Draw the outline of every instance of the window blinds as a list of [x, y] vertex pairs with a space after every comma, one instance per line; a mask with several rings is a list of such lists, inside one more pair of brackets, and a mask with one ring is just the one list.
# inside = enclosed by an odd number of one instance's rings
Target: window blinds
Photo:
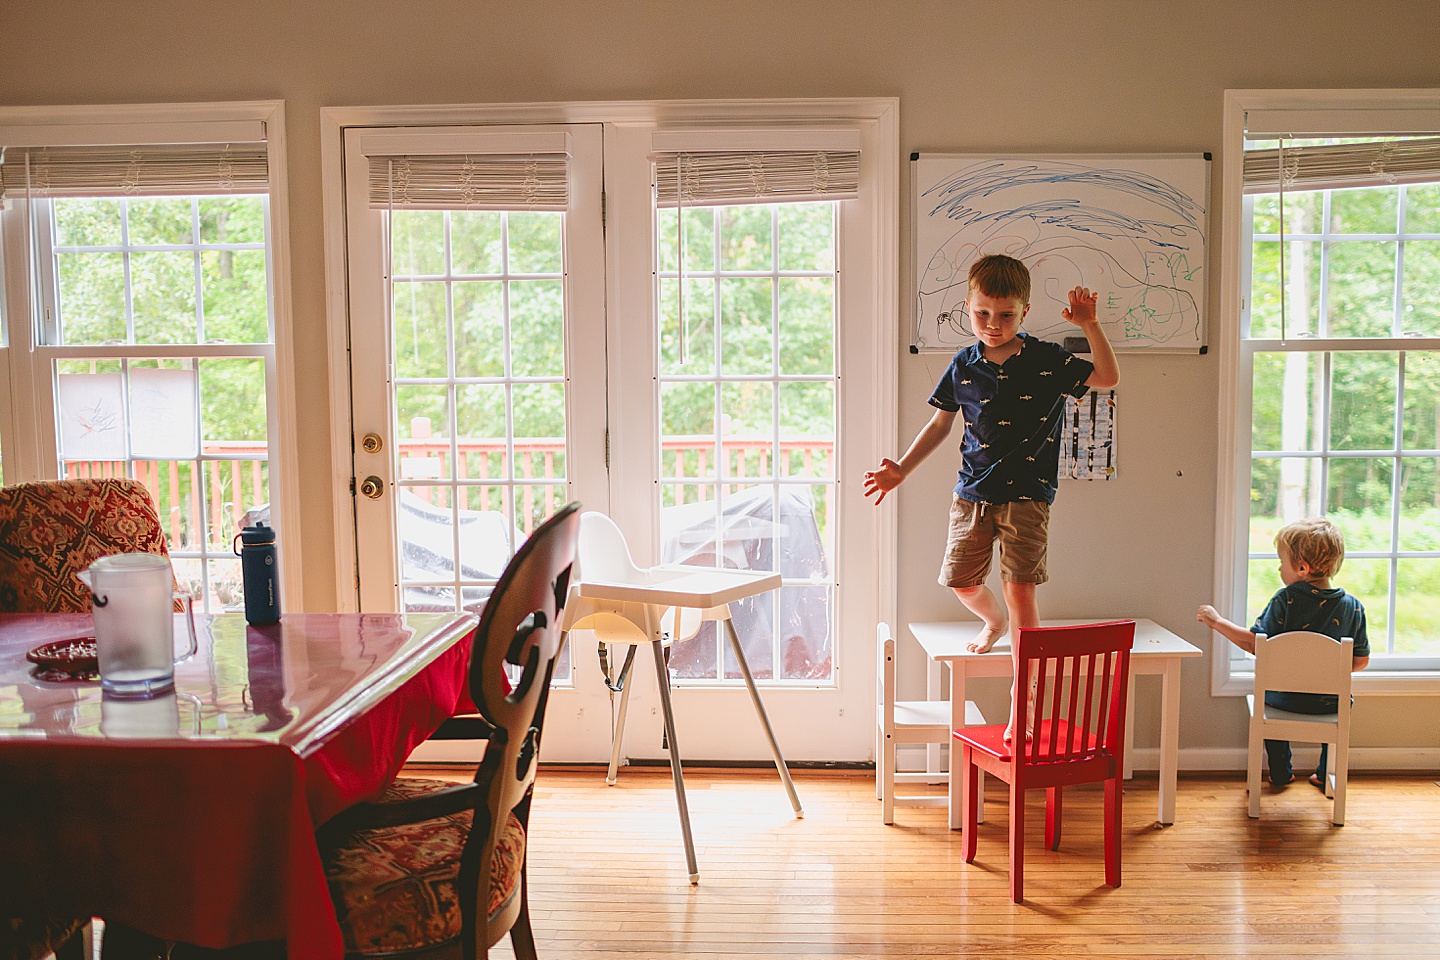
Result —
[[1392, 138], [1361, 143], [1289, 146], [1245, 151], [1243, 167], [1243, 191], [1247, 194], [1276, 193], [1280, 191], [1283, 168], [1283, 186], [1286, 191], [1306, 191], [1394, 185], [1404, 183], [1440, 182], [1440, 136], [1404, 139]]
[[178, 196], [202, 194], [261, 194], [269, 192], [266, 145], [262, 142], [200, 145], [79, 146], [13, 147], [0, 150], [0, 195], [7, 199], [29, 196], [44, 198], [140, 196]]
[[369, 156], [369, 203], [372, 208], [566, 211], [569, 203], [566, 153], [537, 153], [533, 154]]
[[798, 151], [768, 150], [762, 151], [692, 152], [661, 152], [654, 155], [658, 207], [686, 207], [853, 199], [859, 195], [859, 151]]

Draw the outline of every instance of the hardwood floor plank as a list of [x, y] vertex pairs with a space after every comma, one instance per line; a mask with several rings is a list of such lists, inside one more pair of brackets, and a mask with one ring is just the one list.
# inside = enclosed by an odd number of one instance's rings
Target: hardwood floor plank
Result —
[[[819, 957], [840, 960], [898, 957], [1117, 958], [1343, 957], [1434, 958], [1440, 950], [1440, 790], [1432, 776], [1354, 776], [1350, 782], [1347, 826], [1330, 825], [1330, 801], [1303, 783], [1262, 797], [1262, 819], [1248, 819], [1243, 776], [1182, 777], [1174, 826], [1155, 824], [1156, 781], [1139, 778], [1125, 788], [1123, 886], [1105, 887], [1099, 789], [1067, 790], [1062, 849], [1050, 852], [1043, 844], [1043, 791], [1027, 798], [1026, 903], [1014, 905], [1009, 898], [1007, 809], [1004, 785], [990, 779], [975, 863], [963, 863], [960, 832], [948, 830], [944, 807], [900, 807], [895, 825], [883, 826], [869, 774], [795, 772], [807, 817], [795, 820], [773, 770], [685, 771], [702, 882], [689, 885], [669, 770], [626, 768], [615, 787], [607, 787], [598, 768], [545, 769], [537, 780], [529, 850], [531, 916], [542, 960]], [[427, 776], [448, 775], [426, 766], [406, 772]], [[490, 955], [512, 957], [505, 940]]]

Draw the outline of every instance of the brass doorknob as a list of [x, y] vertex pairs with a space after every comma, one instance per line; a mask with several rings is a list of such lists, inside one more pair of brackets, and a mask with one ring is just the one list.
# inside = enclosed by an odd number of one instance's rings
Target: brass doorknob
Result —
[[383, 447], [383, 441], [381, 437], [373, 433], [367, 433], [362, 439], [361, 446], [364, 452], [372, 454], [380, 452]]
[[375, 476], [369, 476], [360, 484], [360, 492], [368, 498], [373, 499], [377, 499], [382, 496], [384, 488], [384, 484], [383, 480]]

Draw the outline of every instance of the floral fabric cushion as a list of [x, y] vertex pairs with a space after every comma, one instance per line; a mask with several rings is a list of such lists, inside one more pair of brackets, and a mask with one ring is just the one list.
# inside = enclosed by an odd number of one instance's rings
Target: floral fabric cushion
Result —
[[169, 556], [159, 518], [148, 490], [140, 481], [118, 478], [33, 482], [0, 487], [0, 612], [88, 612], [91, 605], [90, 590], [74, 576], [100, 557], [125, 552], [143, 552]]
[[[432, 948], [460, 938], [462, 926], [457, 884], [460, 854], [471, 826], [472, 814], [466, 812], [420, 823], [360, 831], [327, 857], [325, 866], [330, 889], [344, 935], [346, 953], [363, 955]], [[487, 911], [493, 918], [518, 895], [526, 841], [524, 828], [512, 812], [502, 830], [492, 866]], [[393, 784], [378, 802], [392, 802], [448, 785], [443, 781], [403, 778]]]

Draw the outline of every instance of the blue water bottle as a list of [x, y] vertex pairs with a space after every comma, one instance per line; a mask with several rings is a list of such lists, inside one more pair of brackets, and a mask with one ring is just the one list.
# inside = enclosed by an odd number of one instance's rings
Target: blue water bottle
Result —
[[241, 558], [246, 622], [254, 625], [266, 625], [278, 622], [281, 618], [278, 567], [274, 530], [261, 521], [252, 526], [245, 527], [235, 539], [242, 545], [235, 551]]

